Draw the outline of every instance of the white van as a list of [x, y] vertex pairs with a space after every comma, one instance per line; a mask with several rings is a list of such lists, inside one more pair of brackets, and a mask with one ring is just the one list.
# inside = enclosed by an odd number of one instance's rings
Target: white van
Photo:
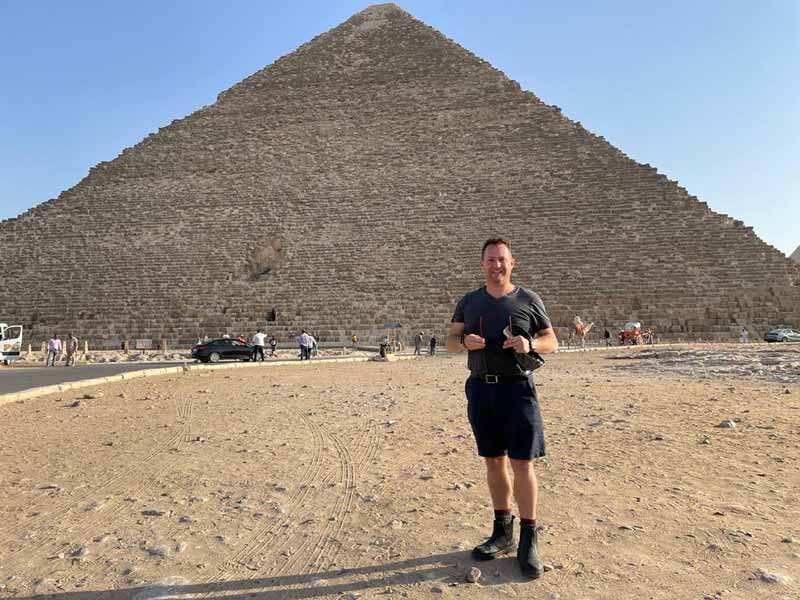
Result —
[[19, 325], [14, 325], [10, 326], [4, 323], [0, 323], [0, 362], [6, 365], [9, 365], [20, 358], [22, 347], [23, 326]]

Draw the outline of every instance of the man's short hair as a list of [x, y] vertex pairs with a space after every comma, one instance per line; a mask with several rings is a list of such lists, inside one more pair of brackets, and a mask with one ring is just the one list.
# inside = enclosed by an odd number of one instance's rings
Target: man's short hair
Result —
[[481, 259], [483, 259], [485, 252], [486, 248], [493, 245], [505, 245], [511, 253], [511, 247], [510, 243], [506, 240], [497, 236], [496, 238], [491, 238], [485, 241], [482, 248], [481, 255]]

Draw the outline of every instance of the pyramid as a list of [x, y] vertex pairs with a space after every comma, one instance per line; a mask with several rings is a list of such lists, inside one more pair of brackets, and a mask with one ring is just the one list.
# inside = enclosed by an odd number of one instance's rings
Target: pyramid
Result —
[[730, 339], [744, 324], [757, 329], [777, 322], [800, 325], [800, 266], [763, 242], [741, 222], [715, 212], [649, 165], [638, 164], [459, 45], [391, 3], [369, 7], [220, 94], [216, 102], [162, 128], [108, 162], [99, 163], [74, 187], [16, 217], [2, 222], [4, 286], [0, 290], [3, 321], [24, 323], [36, 342], [56, 331], [72, 330], [95, 347], [119, 345], [120, 340], [145, 338], [183, 345], [205, 335], [248, 333], [266, 325], [281, 339], [306, 326], [322, 340], [375, 335], [386, 322], [402, 322], [405, 331], [445, 332], [456, 299], [481, 283], [478, 261], [481, 243], [492, 234], [510, 238], [517, 261], [515, 280], [540, 292], [557, 327], [566, 331], [576, 312], [595, 322], [598, 331], [635, 317], [665, 337]]
[[800, 263], [800, 246], [798, 246], [798, 247], [790, 256], [791, 259], [799, 263]]

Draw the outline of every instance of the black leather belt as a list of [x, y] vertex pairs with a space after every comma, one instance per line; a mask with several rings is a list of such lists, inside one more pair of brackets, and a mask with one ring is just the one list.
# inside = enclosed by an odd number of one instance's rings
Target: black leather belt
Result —
[[490, 374], [472, 374], [470, 378], [485, 382], [491, 384], [518, 382], [529, 380], [530, 375], [524, 374], [510, 376]]

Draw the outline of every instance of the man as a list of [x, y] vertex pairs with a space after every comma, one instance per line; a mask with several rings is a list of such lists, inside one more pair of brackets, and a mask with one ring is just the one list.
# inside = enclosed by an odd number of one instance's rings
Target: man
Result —
[[421, 355], [421, 346], [423, 339], [424, 332], [420, 331], [414, 337], [414, 355]]
[[70, 331], [66, 340], [66, 357], [65, 366], [75, 366], [75, 356], [77, 352], [78, 346], [78, 340], [76, 336]]
[[62, 343], [58, 334], [57, 334], [47, 342], [47, 348], [46, 367], [55, 366], [56, 362], [62, 351]]
[[252, 359], [255, 362], [260, 355], [260, 360], [263, 362], [265, 358], [264, 350], [266, 335], [259, 329], [252, 339], [253, 350]]
[[435, 355], [437, 343], [438, 341], [436, 337], [435, 333], [431, 335], [431, 336], [429, 344], [430, 351], [429, 352], [431, 356]]
[[[473, 556], [481, 560], [487, 560], [513, 550], [514, 518], [511, 514], [512, 489], [520, 513], [521, 529], [516, 556], [523, 574], [535, 579], [545, 572], [539, 556], [536, 526], [537, 486], [532, 460], [545, 454], [543, 430], [536, 392], [531, 374], [520, 365], [529, 365], [529, 356], [557, 351], [558, 343], [544, 306], [538, 294], [511, 283], [511, 275], [516, 263], [508, 241], [494, 237], [483, 244], [480, 264], [485, 280], [485, 286], [465, 295], [456, 306], [446, 344], [448, 352], [469, 351], [468, 364], [471, 374], [465, 386], [468, 403], [468, 414], [480, 455], [485, 461], [488, 486], [495, 514], [493, 531], [489, 539], [473, 549]], [[508, 472], [509, 462], [514, 475], [513, 486]]]
[[300, 349], [300, 360], [306, 360], [310, 359], [311, 342], [311, 338], [307, 333], [305, 329], [303, 329], [300, 336], [298, 336], [298, 341]]

